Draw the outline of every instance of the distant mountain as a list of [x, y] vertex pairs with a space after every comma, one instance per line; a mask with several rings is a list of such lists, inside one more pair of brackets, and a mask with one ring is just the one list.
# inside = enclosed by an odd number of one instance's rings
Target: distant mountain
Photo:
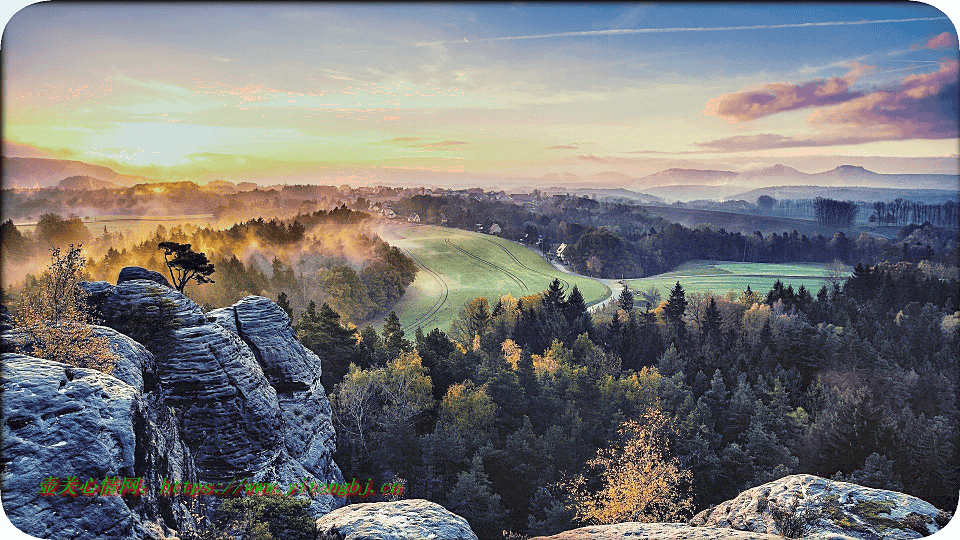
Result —
[[741, 172], [738, 176], [741, 178], [798, 178], [810, 176], [798, 170], [781, 164], [778, 164], [773, 166], [760, 169]]
[[27, 188], [54, 187], [58, 186], [60, 181], [69, 177], [82, 176], [113, 183], [120, 186], [128, 187], [140, 183], [149, 183], [157, 180], [139, 176], [121, 174], [107, 167], [89, 164], [79, 161], [37, 158], [9, 157], [2, 157], [3, 172], [3, 180], [2, 184], [4, 188]]
[[767, 195], [777, 199], [811, 199], [820, 196], [840, 200], [847, 200], [871, 202], [876, 201], [884, 201], [888, 202], [898, 198], [932, 204], [941, 204], [949, 200], [958, 201], [958, 193], [957, 189], [924, 189], [902, 188], [862, 187], [853, 186], [849, 187], [819, 186], [815, 185], [798, 186], [775, 186], [756, 189], [726, 197], [727, 200], [744, 200], [753, 202], [762, 195]]
[[93, 190], [119, 187], [115, 183], [88, 176], [79, 175], [81, 176], [71, 176], [60, 181], [57, 185], [60, 189], [71, 190]]
[[712, 185], [725, 184], [737, 179], [738, 173], [731, 171], [672, 168], [667, 170], [651, 174], [637, 180], [637, 187], [647, 190], [644, 188], [671, 185]]

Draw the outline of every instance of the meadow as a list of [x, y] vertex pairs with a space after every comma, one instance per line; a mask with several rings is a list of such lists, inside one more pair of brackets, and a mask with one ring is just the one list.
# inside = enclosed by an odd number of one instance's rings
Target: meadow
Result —
[[647, 291], [652, 287], [656, 287], [664, 300], [668, 297], [670, 291], [678, 281], [688, 294], [697, 292], [701, 293], [711, 291], [718, 294], [724, 294], [730, 291], [744, 291], [749, 284], [751, 289], [763, 295], [772, 288], [776, 280], [781, 280], [785, 286], [792, 285], [796, 292], [802, 284], [815, 296], [823, 285], [830, 287], [832, 279], [845, 279], [850, 273], [850, 267], [840, 267], [833, 264], [807, 263], [755, 263], [720, 261], [691, 261], [677, 267], [672, 271], [644, 278], [629, 279], [625, 282], [633, 291]]
[[554, 278], [558, 278], [568, 292], [575, 284], [580, 290], [588, 306], [602, 301], [611, 295], [611, 288], [591, 278], [563, 273], [528, 248], [514, 242], [493, 236], [456, 229], [432, 226], [401, 223], [391, 223], [378, 233], [389, 243], [400, 248], [417, 262], [420, 268], [416, 279], [409, 287], [394, 309], [406, 331], [411, 332], [419, 325], [426, 332], [435, 327], [447, 331], [465, 303], [477, 297], [486, 296], [492, 307], [499, 297], [508, 293], [516, 298], [536, 294], [545, 289]]

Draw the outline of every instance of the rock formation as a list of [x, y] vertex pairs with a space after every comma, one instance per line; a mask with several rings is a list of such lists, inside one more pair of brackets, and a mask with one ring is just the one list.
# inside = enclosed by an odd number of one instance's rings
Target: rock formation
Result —
[[435, 503], [421, 499], [411, 499], [393, 502], [363, 503], [346, 506], [323, 516], [317, 520], [318, 533], [323, 540], [409, 540], [420, 539], [443, 540], [478, 540], [466, 520]]
[[727, 528], [705, 527], [694, 527], [690, 525], [681, 523], [632, 523], [625, 523], [584, 527], [545, 537], [536, 537], [530, 540], [633, 540], [650, 539], [673, 540], [782, 540], [782, 536], [767, 534], [739, 531]]
[[[156, 537], [164, 529], [178, 529], [185, 525], [192, 500], [181, 497], [155, 497], [162, 479], [227, 485], [230, 481], [274, 482], [283, 488], [299, 482], [340, 483], [343, 477], [332, 459], [335, 441], [329, 405], [320, 382], [321, 360], [297, 341], [285, 312], [266, 298], [249, 297], [231, 307], [206, 313], [188, 298], [167, 286], [162, 275], [135, 268], [125, 268], [117, 286], [104, 282], [81, 284], [107, 327], [96, 327], [95, 335], [106, 337], [118, 358], [111, 375], [29, 357], [30, 345], [17, 330], [0, 333], [3, 355], [3, 503], [10, 520], [22, 530], [41, 537], [114, 538]], [[40, 481], [49, 476], [64, 478], [142, 477], [152, 494], [139, 497], [40, 497]], [[321, 515], [342, 505], [344, 500], [327, 494], [310, 497], [312, 514]], [[43, 529], [54, 524], [67, 533]]]
[[782, 535], [793, 538], [835, 538], [839, 536], [850, 539], [907, 539], [924, 537], [939, 531], [950, 519], [950, 515], [919, 499], [899, 492], [869, 488], [854, 484], [830, 480], [811, 475], [798, 474], [789, 476], [746, 490], [733, 499], [697, 514], [690, 522], [696, 526], [725, 527], [739, 530]]

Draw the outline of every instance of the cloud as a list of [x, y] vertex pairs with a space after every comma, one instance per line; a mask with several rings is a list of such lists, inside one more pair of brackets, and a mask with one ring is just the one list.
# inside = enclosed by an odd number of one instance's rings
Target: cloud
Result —
[[948, 32], [944, 32], [932, 38], [926, 43], [925, 48], [934, 50], [942, 48], [948, 48], [957, 49], [958, 45], [958, 41], [957, 36]]
[[599, 162], [606, 162], [607, 160], [603, 158], [597, 156], [591, 155], [578, 155], [577, 158], [581, 160]]
[[464, 141], [452, 140], [443, 141], [434, 143], [423, 144], [419, 146], [422, 148], [439, 148], [451, 146], [460, 146], [470, 144], [470, 143]]
[[397, 137], [393, 139], [392, 138], [392, 142], [413, 142], [421, 140], [419, 137]]
[[698, 147], [723, 152], [782, 148], [831, 146], [890, 140], [931, 139], [953, 139], [958, 137], [958, 61], [944, 59], [936, 72], [909, 75], [890, 88], [860, 95], [835, 106], [820, 109], [811, 114], [807, 121], [810, 125], [824, 130], [823, 133], [805, 136], [787, 136], [769, 133], [735, 136], [698, 143]]
[[[930, 17], [926, 18], [889, 19], [877, 20], [808, 22], [771, 25], [730, 26], [726, 27], [683, 27], [661, 28], [616, 29], [566, 32], [516, 36], [508, 36], [489, 38], [475, 38], [470, 43], [570, 37], [586, 37], [610, 35], [619, 35], [686, 32], [704, 32], [750, 30], [763, 30], [793, 28], [807, 28], [841, 26], [854, 26], [876, 24], [901, 23], [923, 21], [950, 20], [946, 17]], [[462, 39], [424, 43], [418, 43], [417, 46], [430, 46], [446, 44], [464, 43]]]
[[778, 113], [807, 107], [833, 105], [851, 100], [864, 95], [860, 92], [853, 92], [848, 89], [867, 71], [874, 69], [874, 66], [867, 66], [854, 61], [849, 66], [849, 72], [841, 78], [820, 79], [800, 84], [780, 83], [772, 83], [756, 89], [727, 94], [711, 99], [704, 110], [704, 114], [727, 118], [730, 122], [747, 121]]
[[578, 149], [578, 146], [574, 145], [555, 145], [548, 148], [549, 149]]
[[836, 108], [817, 111], [808, 119], [812, 125], [836, 126], [856, 132], [898, 133], [900, 139], [945, 139], [958, 137], [958, 63], [955, 59], [941, 62], [937, 72], [910, 75], [903, 79], [898, 86], [888, 90], [873, 92], [848, 102]]

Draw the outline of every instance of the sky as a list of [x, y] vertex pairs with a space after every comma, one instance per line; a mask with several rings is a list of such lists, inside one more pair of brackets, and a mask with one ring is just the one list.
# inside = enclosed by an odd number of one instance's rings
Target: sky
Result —
[[293, 3], [197, 4], [186, 3], [42, 4], [28, 6], [9, 19], [3, 37], [3, 155], [71, 159], [112, 167], [119, 172], [168, 179], [342, 183], [359, 184], [399, 179], [437, 185], [465, 178], [536, 178], [553, 173], [588, 175], [612, 171], [638, 178], [670, 168], [753, 170], [780, 163], [813, 173], [852, 163], [880, 173], [958, 173], [958, 48], [955, 25], [939, 9], [922, 3], [708, 4], [301, 4]]

